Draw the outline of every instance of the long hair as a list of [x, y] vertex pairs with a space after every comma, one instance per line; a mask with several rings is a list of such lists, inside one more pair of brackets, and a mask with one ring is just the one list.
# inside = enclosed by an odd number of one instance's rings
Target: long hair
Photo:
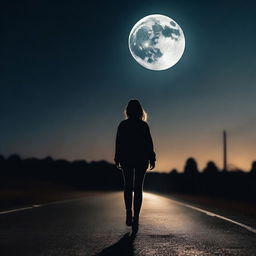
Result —
[[125, 111], [126, 118], [135, 118], [140, 119], [146, 121], [147, 121], [147, 114], [145, 110], [142, 107], [138, 99], [133, 99], [129, 101], [127, 106], [126, 107], [124, 113]]

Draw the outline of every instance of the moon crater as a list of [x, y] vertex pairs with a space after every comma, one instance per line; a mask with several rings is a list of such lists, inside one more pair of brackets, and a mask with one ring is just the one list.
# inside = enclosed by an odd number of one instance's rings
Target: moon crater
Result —
[[144, 17], [135, 24], [130, 33], [128, 43], [130, 51], [135, 60], [141, 65], [146, 68], [152, 70], [164, 70], [169, 68], [176, 64], [179, 60], [183, 54], [185, 47], [185, 39], [183, 31], [180, 27], [175, 21], [168, 17], [163, 15], [155, 14]]

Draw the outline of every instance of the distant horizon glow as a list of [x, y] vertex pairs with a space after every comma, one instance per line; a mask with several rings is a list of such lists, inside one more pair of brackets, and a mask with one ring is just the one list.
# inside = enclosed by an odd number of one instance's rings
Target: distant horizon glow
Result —
[[[203, 171], [208, 161], [213, 161], [221, 171], [223, 167], [223, 154], [221, 141], [218, 146], [208, 153], [209, 155], [205, 154], [200, 158], [201, 152], [195, 151], [193, 155], [183, 154], [179, 157], [168, 157], [165, 152], [157, 152], [157, 157], [156, 168], [152, 171], [164, 172], [168, 172], [176, 168], [178, 172], [182, 172], [186, 161], [189, 157], [193, 157], [197, 161], [199, 171]], [[256, 158], [253, 158], [253, 154], [246, 155], [248, 154], [244, 153], [243, 155], [239, 149], [228, 150], [228, 167], [230, 168], [230, 172], [236, 168], [241, 169], [246, 172], [250, 171], [252, 163]], [[21, 156], [21, 158], [26, 158], [35, 157], [41, 159], [45, 158], [49, 156], [56, 160], [61, 159], [69, 161], [84, 160], [88, 162], [99, 161], [107, 161], [110, 163], [114, 163], [112, 157], [100, 158], [102, 157], [95, 158], [83, 156], [77, 157], [73, 156], [73, 157], [68, 156], [68, 154], [59, 154], [62, 152], [56, 152], [52, 151], [52, 154], [44, 155], [21, 154], [13, 152], [7, 155], [3, 154], [6, 158], [13, 154], [17, 154]], [[113, 154], [113, 148], [112, 150], [112, 156]]]

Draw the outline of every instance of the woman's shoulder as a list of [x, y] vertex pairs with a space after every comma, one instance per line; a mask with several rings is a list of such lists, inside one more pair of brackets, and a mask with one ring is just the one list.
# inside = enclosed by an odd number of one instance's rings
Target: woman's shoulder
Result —
[[127, 119], [123, 120], [118, 124], [121, 125], [125, 125], [127, 123]]
[[148, 123], [146, 121], [142, 120], [140, 120], [140, 124], [145, 127], [148, 127]]
[[147, 130], [149, 127], [147, 122], [143, 120], [139, 119], [137, 119], [136, 126], [139, 127], [144, 130], [145, 128]]
[[119, 123], [118, 127], [121, 128], [119, 127], [123, 127], [127, 125], [127, 120], [125, 120], [127, 119], [123, 120]]

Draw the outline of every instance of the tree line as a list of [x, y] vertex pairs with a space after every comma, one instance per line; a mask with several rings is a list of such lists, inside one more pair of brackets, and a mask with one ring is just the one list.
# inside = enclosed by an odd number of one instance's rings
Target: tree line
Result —
[[[88, 190], [92, 189], [115, 190], [119, 190], [123, 188], [123, 183], [122, 172], [115, 167], [115, 165], [106, 161], [98, 161], [88, 162], [84, 160], [70, 161], [60, 159], [55, 160], [49, 156], [43, 159], [31, 158], [21, 159], [21, 156], [15, 154], [5, 158], [4, 156], [0, 155], [0, 185], [2, 188], [21, 183], [36, 183], [37, 181], [68, 185], [78, 189], [84, 189]], [[168, 173], [148, 172], [145, 179], [144, 188], [148, 190], [167, 192], [187, 193], [192, 194], [204, 194], [213, 196], [226, 197], [233, 199], [256, 201], [255, 197], [256, 193], [256, 161], [253, 161], [251, 169], [248, 173], [239, 169], [231, 171], [225, 170], [220, 170], [213, 161], [209, 161], [204, 169], [199, 171], [195, 158], [188, 158], [185, 163], [183, 172], [178, 172], [175, 168]]]

